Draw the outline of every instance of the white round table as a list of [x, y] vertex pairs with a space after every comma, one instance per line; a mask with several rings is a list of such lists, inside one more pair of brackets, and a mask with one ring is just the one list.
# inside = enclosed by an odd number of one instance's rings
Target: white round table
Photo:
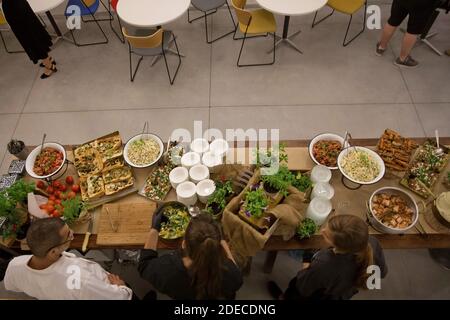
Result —
[[36, 14], [45, 13], [51, 24], [53, 28], [54, 29], [58, 39], [63, 37], [63, 35], [61, 31], [57, 25], [50, 11], [54, 9], [66, 1], [67, 0], [27, 0], [30, 6]]
[[121, 20], [132, 26], [144, 28], [157, 27], [174, 21], [186, 12], [190, 4], [190, 0], [119, 0], [117, 7], [117, 13]]
[[263, 8], [273, 13], [286, 16], [284, 20], [283, 34], [277, 42], [275, 47], [278, 47], [281, 43], [285, 43], [289, 45], [300, 53], [302, 52], [290, 39], [299, 33], [300, 31], [296, 32], [288, 37], [288, 35], [290, 16], [296, 16], [309, 14], [317, 11], [327, 4], [328, 0], [256, 0], [257, 3]]

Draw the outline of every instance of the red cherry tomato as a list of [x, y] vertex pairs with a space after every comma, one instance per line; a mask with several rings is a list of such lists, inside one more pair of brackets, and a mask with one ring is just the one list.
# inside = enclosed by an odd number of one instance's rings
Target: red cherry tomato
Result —
[[76, 197], [76, 193], [72, 191], [68, 193], [67, 196], [68, 199], [71, 199]]
[[74, 183], [74, 180], [72, 176], [67, 176], [65, 182], [66, 180], [66, 184], [71, 185]]
[[50, 195], [49, 197], [49, 201], [50, 200], [54, 202], [56, 200], [56, 196], [54, 195]]
[[58, 210], [54, 210], [52, 214], [53, 217], [57, 218], [61, 217], [61, 215], [59, 211]]
[[46, 190], [46, 192], [50, 195], [52, 195], [54, 192], [54, 188], [50, 186], [48, 186]]
[[61, 193], [61, 191], [57, 190], [57, 192], [56, 190], [54, 194], [57, 199], [60, 199]]
[[60, 191], [63, 192], [67, 191], [67, 186], [63, 184], [61, 184], [59, 188]]
[[56, 189], [58, 189], [58, 187], [62, 184], [58, 181], [56, 180], [52, 182], [52, 187]]
[[38, 207], [41, 209], [45, 210], [46, 208], [46, 204], [42, 204]]
[[40, 189], [44, 189], [46, 187], [45, 183], [41, 180], [39, 180], [36, 185], [36, 187]]
[[61, 200], [60, 199], [56, 199], [55, 202], [56, 205], [61, 205]]
[[71, 189], [73, 192], [78, 193], [80, 192], [80, 186], [76, 184], [73, 184]]

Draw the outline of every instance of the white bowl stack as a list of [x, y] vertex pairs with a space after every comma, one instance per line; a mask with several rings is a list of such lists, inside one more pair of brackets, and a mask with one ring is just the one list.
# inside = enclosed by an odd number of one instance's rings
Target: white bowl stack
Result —
[[215, 190], [215, 186], [214, 181], [210, 180], [210, 172], [214, 172], [217, 167], [222, 164], [223, 153], [228, 151], [220, 141], [216, 143], [216, 147], [220, 154], [214, 153], [210, 148], [209, 142], [205, 139], [200, 138], [192, 141], [190, 145], [190, 151], [183, 155], [181, 159], [181, 166], [172, 170], [169, 176], [171, 184], [176, 190], [178, 201], [188, 206], [193, 206], [199, 199], [202, 203], [206, 203]]

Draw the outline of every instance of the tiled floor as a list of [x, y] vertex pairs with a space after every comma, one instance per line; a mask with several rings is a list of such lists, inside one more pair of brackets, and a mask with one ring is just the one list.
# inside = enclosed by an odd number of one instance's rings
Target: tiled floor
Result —
[[[322, 131], [351, 132], [354, 138], [377, 137], [388, 126], [407, 136], [431, 136], [437, 127], [443, 136], [450, 136], [450, 58], [438, 56], [422, 44], [417, 47], [412, 55], [422, 63], [416, 70], [399, 69], [393, 65], [394, 57], [398, 54], [401, 35], [397, 34], [384, 57], [375, 57], [374, 48], [380, 30], [368, 30], [347, 48], [340, 46], [348, 18], [343, 15], [336, 15], [311, 30], [312, 15], [292, 18], [290, 31], [303, 30], [294, 40], [304, 52], [302, 56], [284, 46], [276, 52], [277, 60], [273, 67], [237, 68], [236, 63], [240, 43], [228, 37], [210, 46], [205, 43], [203, 22], [188, 24], [186, 15], [168, 26], [176, 33], [181, 52], [186, 54], [174, 85], [170, 86], [162, 61], [150, 68], [150, 60], [144, 60], [133, 84], [129, 80], [127, 47], [119, 42], [106, 23], [101, 23], [110, 39], [107, 45], [79, 48], [65, 42], [57, 43], [52, 54], [57, 59], [59, 72], [45, 82], [39, 79], [40, 71], [22, 54], [10, 55], [0, 48], [0, 145], [4, 146], [11, 137], [22, 139], [28, 144], [38, 144], [44, 131], [50, 140], [56, 140], [62, 143], [77, 143], [117, 129], [125, 138], [140, 130], [145, 120], [150, 122], [151, 129], [167, 139], [173, 129], [182, 127], [192, 131], [194, 119], [203, 121], [203, 128], [278, 128], [282, 139], [307, 139]], [[355, 298], [432, 298], [449, 299], [450, 274], [438, 266], [429, 258], [426, 250], [390, 250], [385, 253], [391, 270], [380, 292], [362, 292]], [[246, 279], [245, 285], [238, 294], [238, 298], [268, 298], [264, 285], [267, 276], [261, 272], [263, 257], [261, 253], [255, 259], [252, 275]], [[271, 38], [249, 40], [244, 49], [244, 59], [263, 61], [271, 57], [264, 52], [271, 46]], [[281, 254], [272, 276], [284, 286], [295, 273], [298, 264], [286, 254]], [[446, 15], [441, 15], [433, 28], [440, 33], [431, 41], [442, 50], [450, 48], [450, 24]], [[221, 10], [213, 17], [211, 30], [216, 35], [229, 29], [230, 23], [227, 10]], [[92, 24], [82, 29], [83, 40], [95, 39], [99, 35]], [[377, 1], [382, 4], [382, 20], [386, 21], [391, 1]], [[130, 270], [123, 270], [132, 282], [138, 282]], [[362, 27], [356, 15], [354, 30]], [[147, 288], [140, 283], [138, 293], [143, 294]], [[2, 163], [6, 149], [2, 146], [0, 157]], [[277, 17], [278, 29], [282, 27], [282, 17]], [[169, 62], [175, 68], [176, 58], [171, 56]], [[14, 39], [7, 35], [7, 42], [13, 44]], [[58, 24], [63, 25], [62, 17], [57, 17]]]

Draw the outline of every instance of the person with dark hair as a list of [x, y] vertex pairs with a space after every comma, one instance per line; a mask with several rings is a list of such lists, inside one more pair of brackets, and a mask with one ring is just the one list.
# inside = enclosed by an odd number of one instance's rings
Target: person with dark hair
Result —
[[45, 68], [45, 72], [41, 75], [41, 79], [45, 79], [49, 77], [54, 73], [57, 72], [55, 60], [49, 55], [50, 49], [52, 45], [52, 39], [35, 14], [27, 1], [28, 0], [0, 0], [4, 15], [12, 31], [22, 46], [32, 62], [36, 65], [41, 59], [42, 63], [39, 65]]
[[241, 286], [243, 282], [241, 273], [236, 264], [227, 243], [222, 237], [222, 233], [219, 225], [211, 216], [205, 213], [191, 219], [182, 242], [182, 252], [178, 251], [158, 257], [157, 249], [158, 237], [163, 217], [163, 210], [159, 210], [153, 215], [152, 227], [150, 231], [144, 248], [141, 252], [138, 269], [142, 278], [148, 280], [156, 290], [174, 299], [192, 300], [197, 299], [211, 300], [222, 299], [234, 299], [236, 292]]
[[324, 239], [332, 248], [321, 250], [315, 254], [309, 266], [298, 273], [290, 282], [287, 290], [283, 293], [276, 283], [272, 281], [268, 283], [268, 290], [275, 299], [298, 300], [340, 300], [349, 299], [361, 289], [367, 289], [367, 280], [371, 274], [367, 272], [369, 266], [374, 265], [380, 267], [380, 275], [383, 279], [387, 273], [387, 268], [381, 246], [374, 237], [369, 236], [367, 224], [361, 218], [351, 215], [338, 215], [331, 218], [322, 232]]
[[25, 255], [17, 257], [10, 261], [5, 274], [4, 282], [6, 290], [25, 293], [34, 298], [47, 300], [62, 299], [66, 300], [73, 299], [107, 299], [128, 300], [132, 298], [132, 290], [116, 275], [110, 274], [95, 262], [77, 257], [73, 254], [65, 252], [73, 239], [73, 232], [64, 221], [58, 218], [46, 218], [33, 221], [27, 233], [27, 243], [33, 255]]
[[376, 44], [376, 54], [379, 56], [383, 55], [389, 42], [394, 34], [397, 28], [407, 16], [409, 16], [408, 21], [407, 30], [403, 38], [401, 50], [399, 57], [394, 61], [397, 66], [412, 68], [418, 66], [418, 62], [412, 58], [410, 54], [416, 42], [419, 35], [423, 32], [430, 17], [436, 5], [436, 0], [393, 0], [390, 17], [383, 29], [380, 41]]

